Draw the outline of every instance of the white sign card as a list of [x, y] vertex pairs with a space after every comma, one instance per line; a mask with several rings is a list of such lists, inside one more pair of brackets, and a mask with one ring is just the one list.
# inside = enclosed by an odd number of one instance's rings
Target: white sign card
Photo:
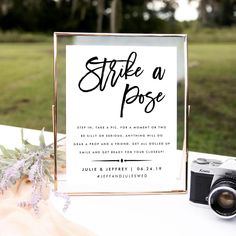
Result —
[[161, 46], [151, 45], [147, 46], [141, 45], [100, 45], [92, 44], [86, 45], [78, 43], [74, 45], [66, 45], [66, 155], [68, 192], [89, 193], [131, 193], [154, 192], [167, 192], [179, 189], [183, 190], [185, 176], [180, 173], [183, 166], [183, 153], [177, 150], [177, 95], [178, 73], [178, 50], [176, 46], [170, 45]]

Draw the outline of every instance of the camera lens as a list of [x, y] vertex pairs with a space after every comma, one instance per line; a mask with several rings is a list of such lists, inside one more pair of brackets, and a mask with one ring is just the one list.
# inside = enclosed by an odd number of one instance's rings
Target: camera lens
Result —
[[208, 203], [215, 213], [224, 218], [231, 218], [235, 216], [236, 214], [236, 185], [235, 183], [231, 181], [223, 180], [214, 185], [211, 191], [208, 199]]
[[217, 203], [218, 203], [220, 207], [224, 208], [229, 209], [233, 207], [235, 203], [234, 196], [231, 192], [224, 190], [226, 191], [221, 192], [218, 197], [217, 199]]

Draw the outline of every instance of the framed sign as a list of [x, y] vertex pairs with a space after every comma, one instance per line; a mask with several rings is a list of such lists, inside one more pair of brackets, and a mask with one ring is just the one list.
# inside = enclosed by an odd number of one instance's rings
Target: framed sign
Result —
[[[64, 33], [54, 33], [54, 99], [53, 110], [55, 163], [55, 187], [72, 194], [140, 194], [185, 192], [187, 187], [187, 113], [187, 35], [106, 34]], [[58, 133], [65, 133], [64, 154], [66, 161], [66, 172], [58, 174]]]

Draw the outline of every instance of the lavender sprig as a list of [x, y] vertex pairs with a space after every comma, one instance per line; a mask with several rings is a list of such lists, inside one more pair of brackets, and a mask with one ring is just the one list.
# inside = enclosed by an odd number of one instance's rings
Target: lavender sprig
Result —
[[[27, 176], [32, 184], [31, 200], [27, 201], [22, 201], [18, 203], [18, 206], [25, 208], [32, 208], [35, 214], [39, 214], [39, 204], [43, 197], [43, 192], [44, 188], [49, 186], [50, 181], [53, 181], [53, 177], [52, 177], [50, 172], [50, 168], [53, 164], [53, 158], [51, 158], [53, 151], [52, 145], [46, 146], [43, 133], [43, 129], [39, 137], [39, 141], [40, 145], [38, 146], [30, 144], [23, 136], [23, 129], [21, 132], [22, 145], [24, 146], [20, 149], [8, 150], [3, 146], [0, 146], [2, 153], [0, 156], [0, 192], [2, 194], [24, 176]], [[57, 193], [57, 195], [65, 199], [64, 211], [69, 207], [70, 201], [69, 197], [65, 194]]]
[[2, 193], [14, 184], [15, 184], [18, 179], [22, 176], [22, 171], [24, 167], [25, 161], [26, 160], [18, 160], [11, 166], [10, 166], [3, 171], [1, 178], [0, 185], [0, 189], [1, 193]]
[[60, 197], [64, 199], [65, 202], [63, 208], [63, 212], [65, 212], [69, 207], [71, 203], [71, 199], [70, 198], [67, 194], [60, 192], [54, 192], [54, 193], [56, 197]]

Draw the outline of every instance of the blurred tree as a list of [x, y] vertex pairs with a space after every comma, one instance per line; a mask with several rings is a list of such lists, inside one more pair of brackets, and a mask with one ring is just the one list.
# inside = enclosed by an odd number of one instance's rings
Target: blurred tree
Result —
[[0, 28], [5, 30], [16, 29], [27, 31], [40, 31], [44, 32], [59, 31], [109, 32], [125, 32], [154, 33], [175, 32], [178, 27], [178, 25], [174, 18], [174, 14], [177, 7], [177, 0], [90, 0], [0, 0]]
[[71, 18], [73, 18], [76, 14], [76, 13], [79, 9], [79, 21], [84, 20], [86, 15], [86, 12], [90, 4], [90, 1], [82, 0], [83, 1], [79, 0], [72, 0], [71, 9]]
[[111, 8], [110, 25], [110, 32], [114, 33], [116, 32], [120, 32], [120, 30], [122, 23], [122, 1], [120, 0], [112, 0], [111, 4]]
[[8, 0], [8, 9], [7, 14], [0, 14], [0, 27], [5, 30], [14, 29], [22, 30], [27, 31], [43, 31], [41, 30], [47, 31], [51, 29], [55, 25], [57, 12], [55, 12], [56, 8], [55, 7], [55, 2], [50, 0]]
[[0, 0], [0, 13], [1, 15], [5, 15], [9, 12], [8, 11], [12, 6], [12, 1], [10, 0]]
[[179, 32], [181, 31], [180, 27], [176, 21], [174, 17], [175, 11], [178, 6], [177, 1], [173, 0], [137, 0], [139, 1], [131, 0], [127, 1], [123, 0], [123, 17], [122, 32], [126, 32], [149, 33], [167, 33], [165, 32], [172, 33]]
[[98, 32], [102, 32], [103, 24], [103, 17], [105, 8], [104, 4], [104, 0], [97, 0], [97, 24], [96, 31]]
[[236, 0], [200, 0], [199, 5], [199, 21], [205, 26], [230, 26], [236, 23]]

